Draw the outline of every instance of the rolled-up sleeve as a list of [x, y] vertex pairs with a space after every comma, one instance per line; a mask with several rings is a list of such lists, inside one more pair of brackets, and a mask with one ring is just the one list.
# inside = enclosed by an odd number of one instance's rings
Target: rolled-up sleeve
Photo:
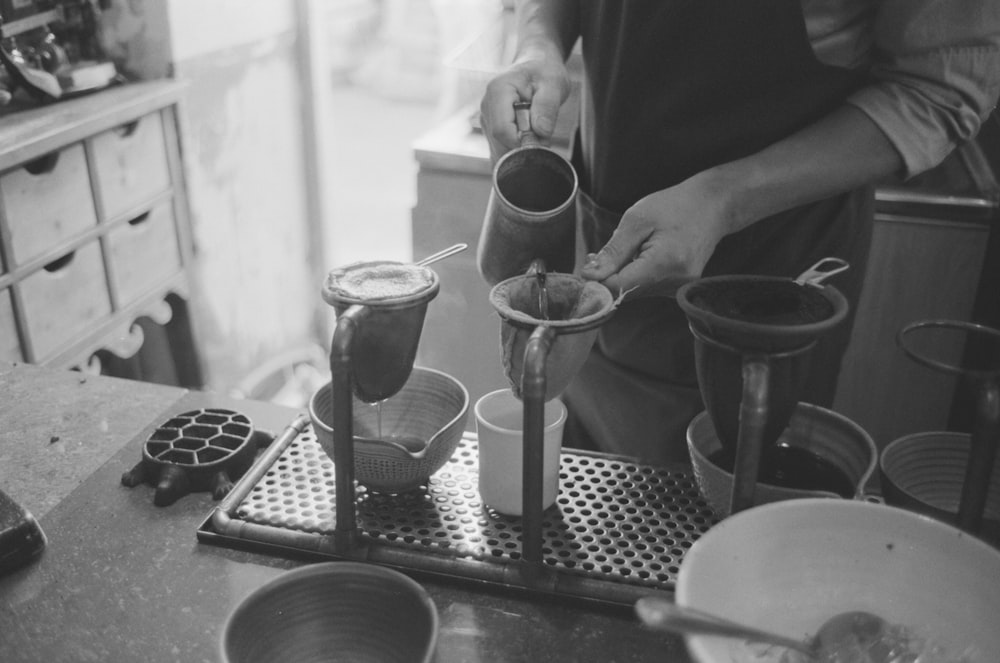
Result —
[[885, 0], [879, 4], [875, 20], [871, 68], [872, 84], [858, 90], [847, 101], [864, 112], [881, 128], [902, 156], [907, 176], [915, 175], [938, 164], [958, 145], [975, 136], [984, 120], [995, 108], [1000, 90], [1000, 0]]

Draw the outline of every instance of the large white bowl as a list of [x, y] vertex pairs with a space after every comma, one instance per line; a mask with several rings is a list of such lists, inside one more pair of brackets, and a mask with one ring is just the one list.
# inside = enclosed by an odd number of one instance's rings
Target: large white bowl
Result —
[[[980, 540], [942, 522], [895, 507], [871, 502], [810, 498], [772, 503], [742, 511], [714, 526], [687, 551], [678, 573], [676, 602], [795, 638], [809, 638], [827, 618], [844, 610], [865, 610], [876, 614], [939, 647], [952, 657], [931, 660], [988, 663], [1000, 662], [1000, 552]], [[690, 635], [685, 638], [691, 657], [699, 663], [779, 663], [786, 650], [743, 640]]]

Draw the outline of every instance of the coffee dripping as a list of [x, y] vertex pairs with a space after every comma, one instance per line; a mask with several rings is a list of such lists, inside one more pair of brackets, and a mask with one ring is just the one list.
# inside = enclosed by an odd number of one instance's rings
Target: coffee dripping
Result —
[[403, 388], [411, 374], [428, 304], [437, 296], [440, 286], [438, 276], [427, 264], [462, 250], [467, 246], [457, 245], [414, 264], [380, 261], [357, 263], [333, 270], [327, 276], [322, 291], [323, 299], [336, 310], [337, 318], [330, 351], [332, 431], [333, 446], [330, 455], [334, 463], [336, 476], [336, 524], [333, 543], [340, 552], [355, 547], [358, 536], [356, 521], [354, 484], [355, 474], [353, 396], [367, 404], [377, 404], [393, 396]]

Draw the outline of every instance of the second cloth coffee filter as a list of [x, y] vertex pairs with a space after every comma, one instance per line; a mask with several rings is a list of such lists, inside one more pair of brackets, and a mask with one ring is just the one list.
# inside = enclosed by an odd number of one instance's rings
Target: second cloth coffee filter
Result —
[[491, 289], [490, 302], [501, 318], [500, 347], [503, 370], [515, 396], [522, 398], [521, 391], [525, 350], [532, 333], [540, 326], [549, 326], [557, 333], [547, 356], [545, 401], [549, 401], [560, 395], [583, 365], [595, 340], [599, 328], [615, 310], [617, 301], [605, 285], [570, 274], [550, 272], [542, 279], [530, 272], [500, 282]]

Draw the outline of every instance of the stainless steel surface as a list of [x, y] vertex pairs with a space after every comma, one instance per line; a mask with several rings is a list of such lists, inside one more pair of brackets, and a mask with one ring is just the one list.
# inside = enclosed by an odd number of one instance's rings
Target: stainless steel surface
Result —
[[554, 507], [543, 513], [541, 576], [549, 575], [544, 583], [522, 582], [527, 564], [521, 563], [522, 519], [495, 514], [483, 505], [478, 492], [478, 451], [475, 437], [468, 433], [453, 456], [422, 488], [399, 495], [378, 494], [359, 487], [356, 494], [360, 549], [346, 555], [329, 544], [336, 527], [336, 496], [334, 465], [319, 445], [308, 421], [296, 420], [198, 531], [202, 540], [329, 557], [361, 558], [480, 582], [628, 605], [651, 591], [673, 592], [682, 558], [694, 542], [716, 522], [715, 515], [701, 497], [689, 469], [652, 467], [609, 456], [563, 450], [559, 496]]

